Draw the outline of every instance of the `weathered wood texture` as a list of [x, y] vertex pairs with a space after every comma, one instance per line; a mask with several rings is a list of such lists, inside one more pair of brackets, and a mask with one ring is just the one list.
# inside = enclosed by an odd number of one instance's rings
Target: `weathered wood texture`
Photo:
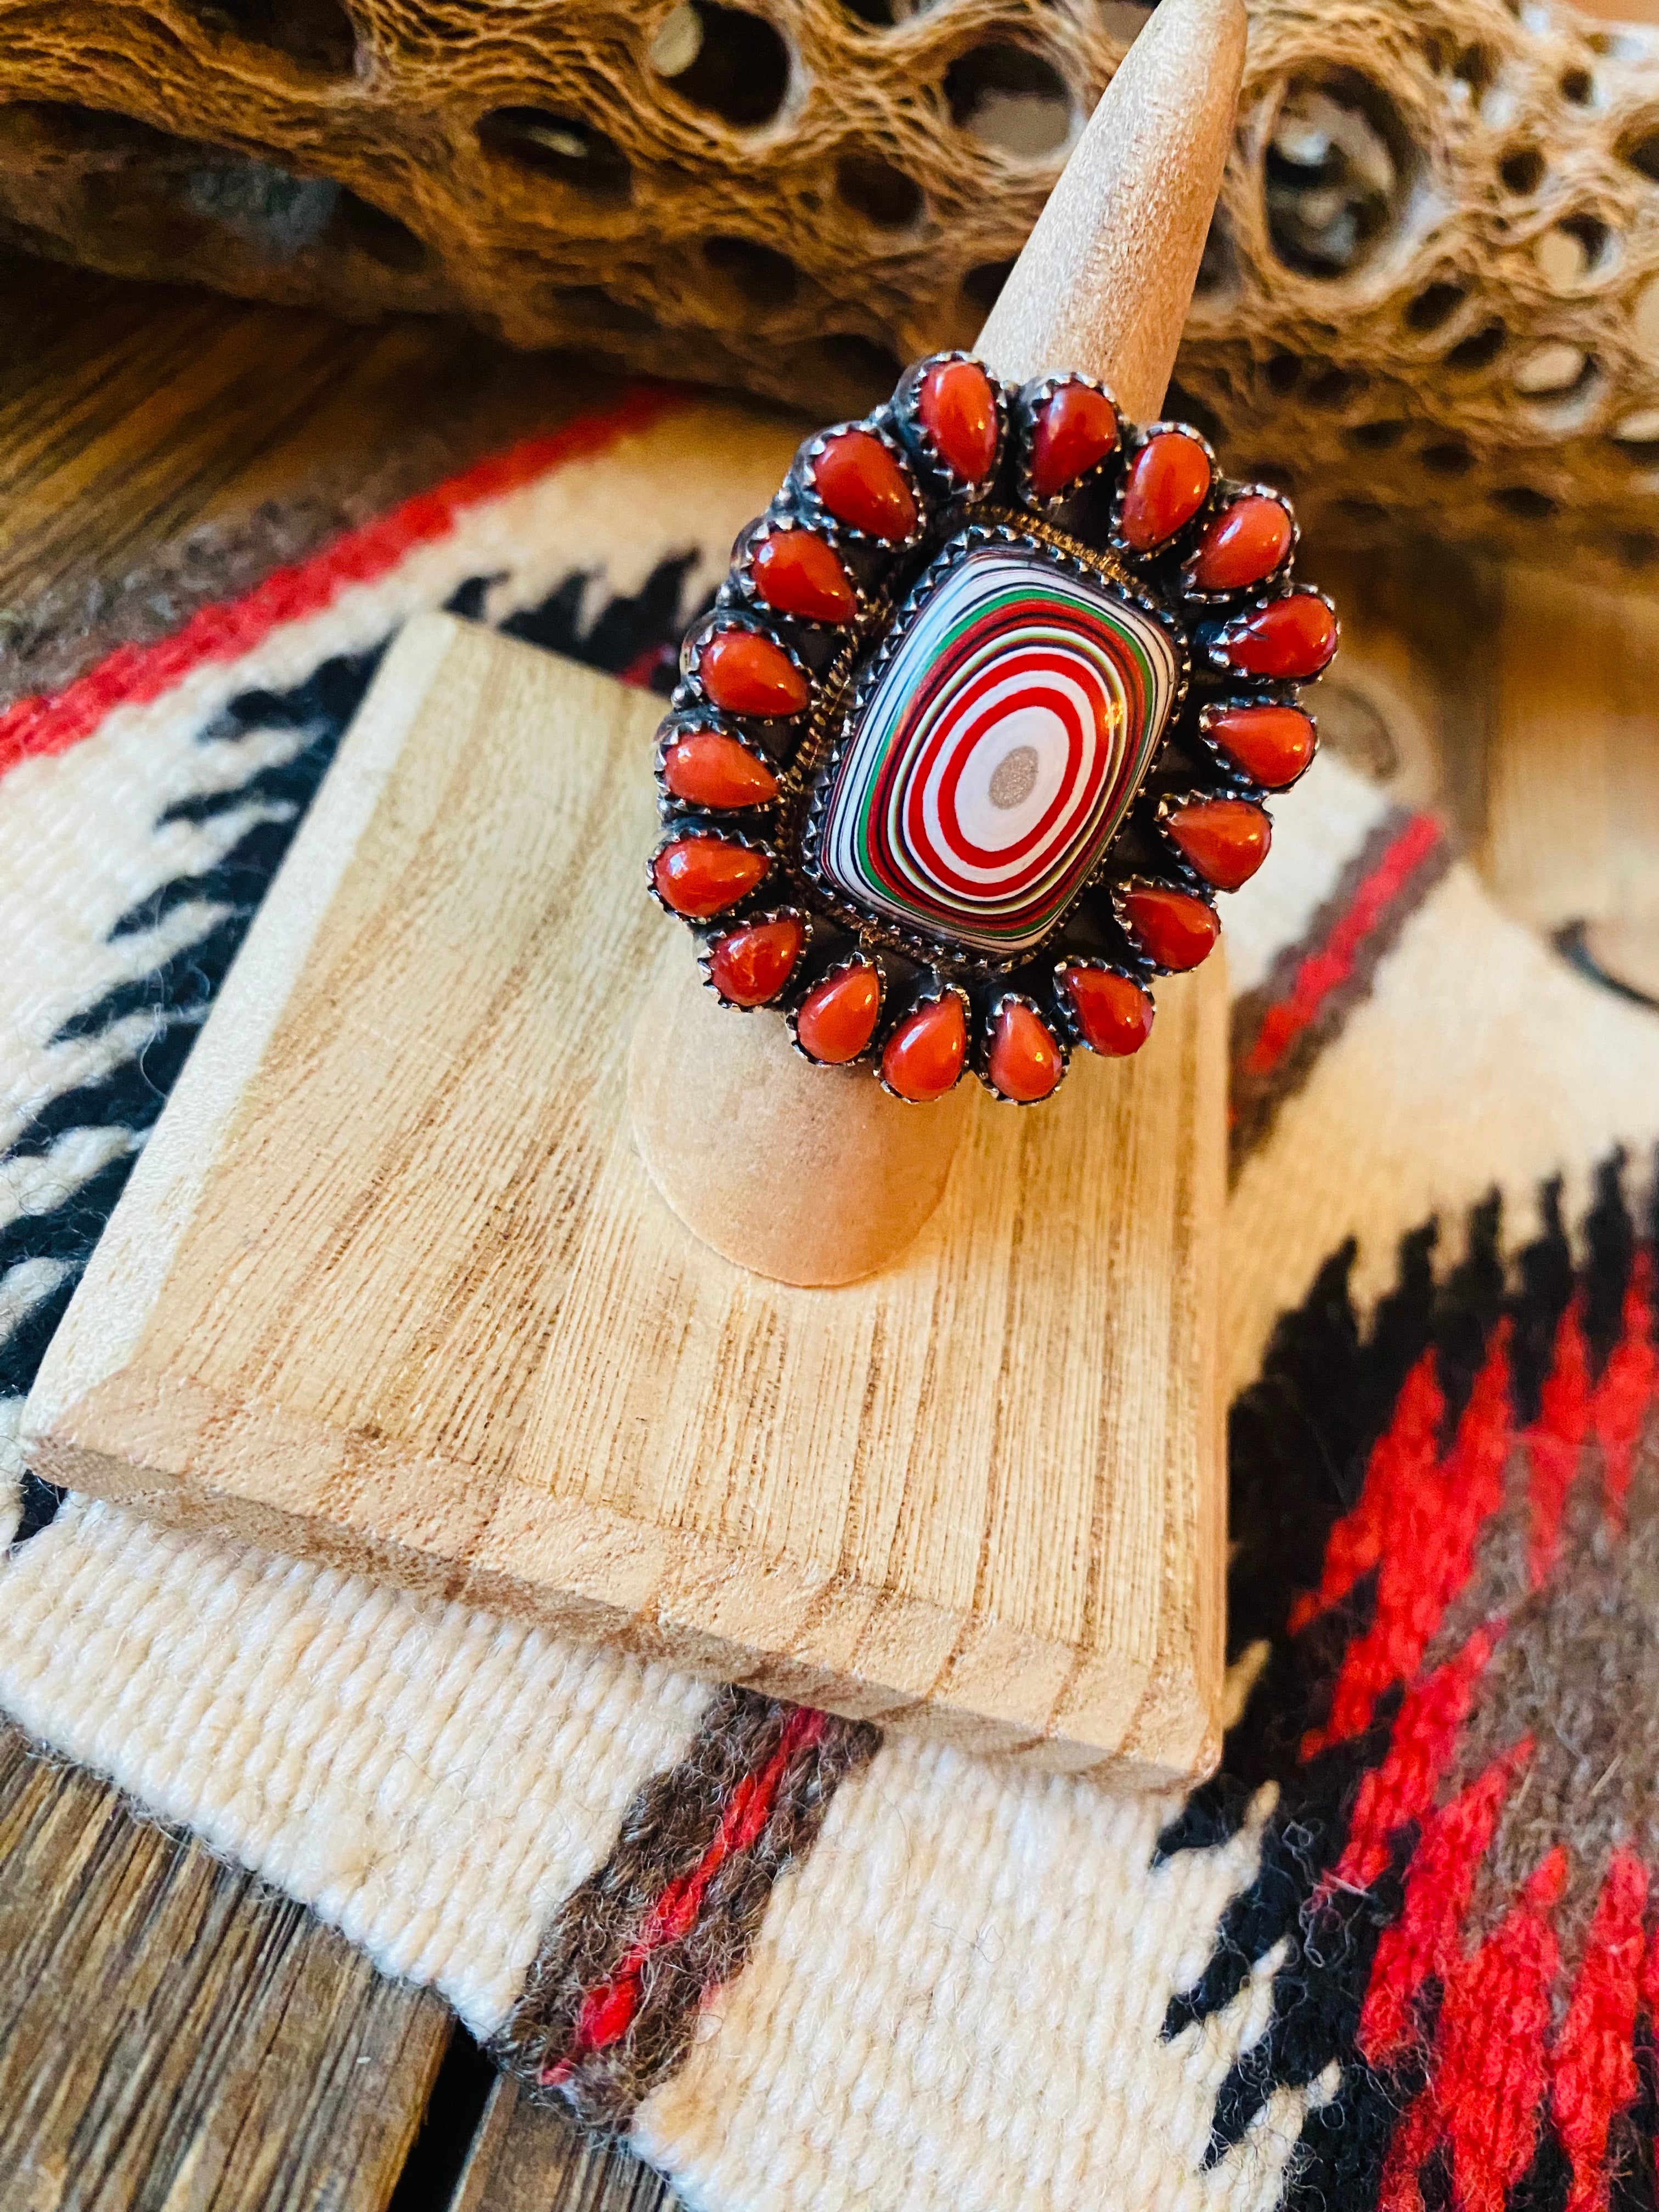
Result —
[[675, 2212], [679, 2202], [662, 2178], [623, 2149], [587, 2146], [563, 2118], [522, 2097], [514, 2083], [502, 2077], [491, 2093], [456, 2191], [443, 2212]]
[[688, 1234], [650, 1188], [626, 1127], [621, 1068], [642, 988], [661, 961], [686, 958], [682, 933], [638, 892], [654, 819], [646, 757], [656, 705], [608, 680], [441, 616], [405, 630], [315, 804], [49, 1352], [27, 1416], [35, 1466], [51, 1478], [291, 1549], [344, 1559], [773, 1689], [1069, 1767], [1118, 1757], [1145, 1773], [1191, 1773], [1214, 1756], [1220, 1679], [1221, 1479], [1214, 1362], [1222, 1197], [1224, 984], [1218, 965], [1166, 988], [1150, 1046], [1128, 1062], [1088, 1061], [1039, 1115], [975, 1102], [953, 1184], [928, 1230], [894, 1268], [842, 1291], [796, 1291], [745, 1274]]
[[0, 1729], [0, 2203], [13, 2212], [382, 2212], [403, 2165], [451, 2029], [448, 2014], [435, 1996], [384, 1981], [341, 1937], [204, 1850], [137, 1822], [103, 1784], [31, 1753], [15, 1730]]

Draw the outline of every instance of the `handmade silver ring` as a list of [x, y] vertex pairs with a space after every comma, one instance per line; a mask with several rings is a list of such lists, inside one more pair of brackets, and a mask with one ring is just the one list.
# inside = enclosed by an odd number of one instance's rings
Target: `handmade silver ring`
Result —
[[1297, 534], [1289, 501], [1272, 487], [1228, 481], [1200, 432], [1177, 421], [1132, 426], [1097, 379], [1069, 373], [1008, 388], [966, 354], [948, 352], [915, 364], [883, 407], [807, 439], [767, 512], [743, 532], [713, 610], [690, 629], [655, 757], [664, 829], [649, 862], [652, 894], [695, 930], [707, 982], [732, 1007], [781, 1009], [802, 1054], [829, 1066], [867, 1062], [893, 1095], [918, 1104], [944, 1096], [970, 1066], [997, 1098], [1029, 1104], [1053, 1094], [1076, 1046], [1121, 1056], [1144, 1043], [1152, 1022], [1152, 979], [1200, 964], [1219, 934], [1214, 894], [1238, 889], [1266, 859], [1272, 831], [1264, 795], [1289, 787], [1313, 758], [1317, 731], [1298, 694], [1334, 654], [1339, 627], [1329, 599], [1291, 579]]

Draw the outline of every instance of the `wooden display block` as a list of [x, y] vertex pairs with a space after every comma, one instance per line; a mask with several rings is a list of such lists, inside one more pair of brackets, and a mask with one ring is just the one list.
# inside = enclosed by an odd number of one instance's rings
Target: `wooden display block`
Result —
[[634, 1151], [623, 1098], [629, 1032], [658, 962], [690, 957], [684, 933], [643, 896], [655, 814], [647, 755], [658, 702], [444, 616], [410, 623], [389, 657], [263, 908], [48, 1354], [26, 1417], [33, 1464], [47, 1478], [157, 1513], [542, 1620], [556, 1631], [1057, 1767], [1188, 1777], [1216, 1755], [1221, 1689], [1224, 1515], [1215, 1340], [1223, 1191], [1224, 994], [1218, 964], [1163, 988], [1152, 1042], [1133, 1061], [1081, 1060], [1054, 1102], [1022, 1112], [978, 1097], [944, 1203], [901, 1264], [848, 1288], [796, 1290], [744, 1273], [696, 1241], [659, 1198]]

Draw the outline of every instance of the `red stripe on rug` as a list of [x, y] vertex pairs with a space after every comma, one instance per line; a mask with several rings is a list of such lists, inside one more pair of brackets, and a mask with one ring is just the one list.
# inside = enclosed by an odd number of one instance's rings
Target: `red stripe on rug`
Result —
[[1334, 993], [1351, 978], [1364, 941], [1390, 905], [1403, 892], [1413, 874], [1438, 848], [1443, 833], [1433, 817], [1419, 813], [1407, 823], [1358, 887], [1347, 910], [1332, 931], [1325, 945], [1301, 962], [1288, 994], [1265, 1012], [1257, 1036], [1238, 1065], [1238, 1073], [1259, 1078], [1273, 1073], [1298, 1038], [1314, 1024]]
[[244, 597], [202, 608], [173, 635], [149, 644], [123, 646], [60, 692], [21, 700], [0, 716], [0, 776], [27, 758], [59, 754], [93, 733], [116, 707], [146, 704], [162, 696], [204, 663], [231, 661], [246, 653], [280, 626], [322, 611], [345, 588], [377, 580], [415, 549], [444, 537], [465, 509], [515, 489], [574, 461], [599, 454], [625, 435], [647, 429], [684, 400], [673, 386], [644, 385], [631, 391], [614, 410], [577, 417], [550, 434], [520, 441], [334, 540], [309, 559], [276, 570]]
[[824, 1735], [827, 1715], [804, 1706], [792, 1711], [775, 1752], [761, 1771], [741, 1778], [722, 1812], [717, 1829], [700, 1860], [687, 1874], [668, 1884], [655, 1900], [639, 1936], [610, 1978], [585, 1998], [568, 2054], [539, 2075], [544, 2087], [559, 2086], [580, 2060], [617, 2042], [628, 2033], [638, 2008], [641, 1977], [653, 1955], [684, 1936], [696, 1923], [707, 1886], [727, 1858], [752, 1846], [768, 1820], [791, 1759]]

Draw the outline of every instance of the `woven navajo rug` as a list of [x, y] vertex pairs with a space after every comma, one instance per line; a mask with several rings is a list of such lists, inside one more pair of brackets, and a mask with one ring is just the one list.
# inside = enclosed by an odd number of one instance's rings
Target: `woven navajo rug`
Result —
[[788, 429], [734, 409], [644, 391], [474, 469], [0, 718], [0, 1705], [23, 1726], [308, 1903], [392, 1972], [431, 1984], [536, 2091], [635, 2145], [715, 2212], [1077, 2212], [1077, 2207], [1614, 2212], [1659, 2203], [1659, 1415], [1653, 1152], [1659, 1138], [1659, 1020], [1589, 983], [1491, 907], [1430, 818], [1401, 814], [1332, 758], [1279, 805], [1274, 866], [1231, 906], [1234, 1147], [1224, 1348], [1231, 1401], [1231, 1726], [1221, 1776], [1185, 1799], [1032, 1776], [310, 1565], [174, 1531], [43, 1486], [17, 1462], [16, 1418], [34, 1366], [389, 636], [411, 611], [441, 605], [664, 690], [677, 638], [787, 459]]

